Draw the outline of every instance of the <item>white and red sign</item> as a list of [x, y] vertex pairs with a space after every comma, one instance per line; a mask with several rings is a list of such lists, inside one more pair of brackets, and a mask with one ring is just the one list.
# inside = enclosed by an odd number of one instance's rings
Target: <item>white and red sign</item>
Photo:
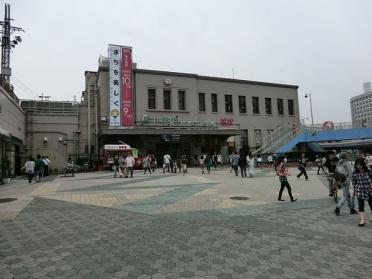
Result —
[[120, 114], [121, 110], [120, 99], [120, 54], [121, 56], [120, 50], [120, 46], [113, 45], [109, 45], [109, 79], [110, 101], [110, 126], [120, 126], [121, 119]]
[[227, 119], [229, 118], [224, 118], [220, 119], [220, 124], [223, 126], [230, 126], [234, 124], [234, 120], [231, 118]]
[[133, 108], [132, 85], [132, 49], [129, 47], [122, 47], [121, 50], [121, 126], [133, 126]]

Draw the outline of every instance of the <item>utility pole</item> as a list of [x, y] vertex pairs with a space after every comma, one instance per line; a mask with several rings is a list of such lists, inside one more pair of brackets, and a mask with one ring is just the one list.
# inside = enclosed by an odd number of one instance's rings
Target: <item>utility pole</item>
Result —
[[11, 40], [11, 35], [15, 32], [24, 32], [24, 30], [20, 27], [11, 26], [10, 9], [10, 4], [5, 4], [5, 10], [4, 21], [0, 21], [0, 25], [2, 26], [1, 35], [2, 33], [1, 40], [1, 80], [9, 83], [11, 74], [10, 62], [10, 58], [11, 48], [15, 48], [18, 43], [22, 42], [21, 36], [15, 36], [14, 40]]
[[92, 163], [91, 160], [91, 123], [90, 106], [91, 106], [90, 101], [90, 85], [88, 85], [88, 149], [89, 167], [89, 171], [90, 171]]

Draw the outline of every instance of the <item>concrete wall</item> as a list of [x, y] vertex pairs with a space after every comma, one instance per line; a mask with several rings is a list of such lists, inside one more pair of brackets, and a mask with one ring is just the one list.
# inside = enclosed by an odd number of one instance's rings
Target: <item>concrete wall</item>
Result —
[[[36, 157], [37, 153], [43, 156], [49, 156], [51, 163], [49, 168], [53, 169], [53, 172], [56, 168], [60, 171], [64, 166], [69, 156], [74, 157], [77, 151], [78, 134], [76, 132], [78, 129], [78, 113], [72, 113], [67, 114], [57, 113], [39, 113], [27, 112], [26, 116], [27, 132], [27, 145], [28, 147], [27, 154]], [[46, 136], [47, 141], [43, 141]]]
[[6, 93], [4, 89], [0, 85], [0, 128], [8, 131], [15, 137], [24, 142], [25, 142], [25, 113], [13, 99]]

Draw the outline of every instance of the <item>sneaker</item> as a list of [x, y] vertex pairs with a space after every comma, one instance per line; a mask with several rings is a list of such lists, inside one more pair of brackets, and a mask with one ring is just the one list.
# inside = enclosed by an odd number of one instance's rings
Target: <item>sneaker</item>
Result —
[[357, 213], [359, 212], [354, 209], [351, 209], [350, 212], [351, 215], [359, 214]]
[[337, 206], [334, 211], [334, 212], [338, 217], [340, 214], [340, 210]]
[[291, 202], [293, 202], [297, 201], [297, 197], [296, 199], [292, 199]]

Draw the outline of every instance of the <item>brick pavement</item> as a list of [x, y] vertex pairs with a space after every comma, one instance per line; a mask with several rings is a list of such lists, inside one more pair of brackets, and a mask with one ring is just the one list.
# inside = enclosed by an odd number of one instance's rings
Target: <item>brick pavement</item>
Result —
[[[372, 266], [372, 222], [362, 229], [357, 226], [358, 217], [347, 215], [345, 209], [342, 216], [336, 217], [332, 212], [334, 205], [331, 199], [324, 198], [325, 186], [320, 194], [312, 193], [305, 199], [307, 191], [314, 191], [318, 179], [313, 173], [309, 183], [292, 179], [293, 186], [303, 198], [297, 203], [286, 203], [270, 202], [254, 187], [265, 187], [269, 194], [279, 187], [271, 173], [261, 173], [256, 180], [236, 180], [224, 171], [202, 178], [192, 171], [188, 177], [164, 175], [150, 176], [139, 175], [130, 182], [117, 180], [106, 174], [83, 175], [74, 179], [56, 179], [52, 181], [30, 186], [26, 191], [22, 186], [16, 187], [21, 196], [29, 201], [15, 217], [1, 218], [4, 208], [0, 206], [0, 278], [215, 278], [371, 278], [370, 273]], [[230, 203], [228, 197], [237, 193], [253, 196], [256, 201], [252, 203], [236, 202]], [[11, 190], [0, 187], [0, 194], [11, 194]]]

